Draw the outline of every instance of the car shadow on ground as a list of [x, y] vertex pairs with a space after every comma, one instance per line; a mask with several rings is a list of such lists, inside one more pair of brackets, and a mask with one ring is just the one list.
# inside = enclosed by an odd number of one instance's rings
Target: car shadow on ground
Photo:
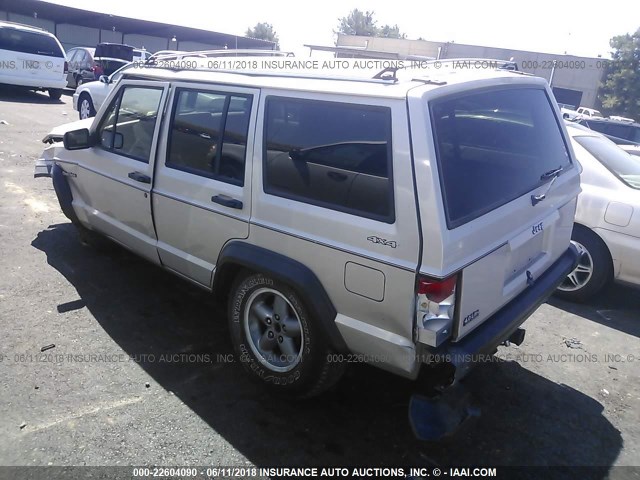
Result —
[[606, 289], [599, 293], [589, 302], [581, 304], [566, 301], [554, 296], [549, 299], [548, 303], [555, 307], [603, 325], [640, 338], [640, 292], [637, 288], [612, 282]]
[[[5, 85], [0, 85], [0, 102], [22, 103], [41, 104], [62, 104], [66, 103], [62, 99], [54, 100], [50, 98], [47, 92], [26, 90], [22, 88]], [[63, 95], [68, 94], [67, 90], [63, 91]]]
[[[407, 417], [408, 400], [417, 387], [414, 383], [365, 365], [351, 365], [345, 377], [333, 391], [311, 401], [295, 402], [273, 396], [246, 376], [240, 365], [229, 357], [232, 353], [224, 312], [208, 294], [162, 271], [117, 246], [107, 252], [80, 246], [72, 224], [58, 224], [40, 232], [31, 244], [46, 254], [48, 264], [62, 274], [76, 289], [80, 299], [57, 306], [60, 312], [86, 307], [102, 328], [128, 355], [193, 354], [192, 360], [174, 363], [143, 362], [139, 363], [160, 386], [173, 393], [248, 459], [258, 466], [334, 466], [363, 465], [367, 466], [528, 465], [612, 465], [623, 446], [620, 433], [602, 414], [603, 406], [595, 400], [565, 385], [559, 385], [527, 370], [516, 363], [496, 360], [480, 366], [464, 381], [482, 415], [467, 422], [454, 436], [438, 443], [419, 442], [412, 434]], [[599, 474], [592, 476], [581, 474], [581, 478], [604, 478]]]

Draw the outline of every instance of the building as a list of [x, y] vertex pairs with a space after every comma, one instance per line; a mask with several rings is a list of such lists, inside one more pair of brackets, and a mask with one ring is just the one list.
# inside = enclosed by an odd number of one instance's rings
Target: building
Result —
[[79, 46], [92, 47], [102, 42], [123, 43], [139, 48], [145, 48], [151, 52], [162, 50], [183, 50], [187, 51], [217, 49], [276, 49], [273, 42], [193, 28], [99, 13], [50, 3], [39, 0], [0, 0], [0, 20], [4, 20], [41, 27], [56, 35], [65, 49]]
[[[358, 36], [339, 34], [336, 46], [340, 51], [339, 56], [366, 57], [368, 51], [398, 54], [403, 58], [434, 58], [441, 59], [472, 58], [494, 59], [507, 61], [512, 59], [517, 63], [520, 70], [545, 78], [550, 81], [555, 97], [558, 102], [576, 106], [595, 107], [598, 90], [607, 61], [601, 58], [581, 57], [569, 55], [561, 55], [454, 43], [450, 42], [442, 43], [430, 41]], [[311, 47], [319, 50], [319, 47]]]

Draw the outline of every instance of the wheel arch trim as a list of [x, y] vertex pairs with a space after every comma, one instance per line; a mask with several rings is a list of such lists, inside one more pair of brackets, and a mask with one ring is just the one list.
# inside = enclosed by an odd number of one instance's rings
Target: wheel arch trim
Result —
[[233, 241], [226, 244], [219, 255], [213, 279], [213, 292], [219, 296], [230, 291], [228, 286], [240, 267], [246, 269], [267, 274], [284, 283], [296, 291], [320, 323], [332, 347], [339, 352], [347, 352], [348, 348], [335, 322], [337, 311], [322, 284], [315, 274], [306, 266], [300, 262], [283, 255], [264, 248], [241, 241]]

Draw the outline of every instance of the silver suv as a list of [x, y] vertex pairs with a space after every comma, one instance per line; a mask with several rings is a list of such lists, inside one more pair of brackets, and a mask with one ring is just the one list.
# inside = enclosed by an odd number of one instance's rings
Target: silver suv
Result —
[[[126, 71], [94, 118], [63, 127], [50, 135], [43, 158], [53, 164], [52, 178], [63, 211], [85, 236], [104, 235], [152, 262], [211, 292], [227, 304], [232, 343], [248, 372], [268, 386], [300, 397], [318, 394], [336, 382], [348, 361], [364, 361], [414, 380], [424, 364], [445, 363], [453, 373], [447, 382], [462, 377], [482, 354], [491, 354], [504, 341], [522, 342], [525, 333], [519, 327], [575, 267], [579, 253], [570, 244], [580, 173], [558, 109], [545, 80], [504, 70], [476, 72], [401, 69], [341, 78], [301, 70], [274, 71], [258, 57], [241, 61], [252, 70], [234, 71], [231, 60], [215, 63], [220, 70], [208, 70], [206, 58], [187, 66], [163, 65]], [[295, 60], [287, 59], [286, 67], [296, 68]]]

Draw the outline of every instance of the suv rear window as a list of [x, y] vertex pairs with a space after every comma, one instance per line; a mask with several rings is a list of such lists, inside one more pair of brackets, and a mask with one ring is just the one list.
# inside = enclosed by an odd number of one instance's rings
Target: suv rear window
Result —
[[54, 38], [48, 35], [39, 33], [25, 31], [13, 28], [5, 28], [0, 28], [0, 49], [32, 54], [49, 56], [53, 57], [64, 58], [64, 54], [60, 47]]
[[544, 90], [533, 88], [511, 88], [496, 90], [487, 90], [476, 93], [446, 97], [431, 103], [431, 114], [435, 132], [436, 149], [448, 229], [456, 228], [529, 192], [549, 180], [542, 177], [544, 173], [570, 164], [570, 157], [549, 99]]

